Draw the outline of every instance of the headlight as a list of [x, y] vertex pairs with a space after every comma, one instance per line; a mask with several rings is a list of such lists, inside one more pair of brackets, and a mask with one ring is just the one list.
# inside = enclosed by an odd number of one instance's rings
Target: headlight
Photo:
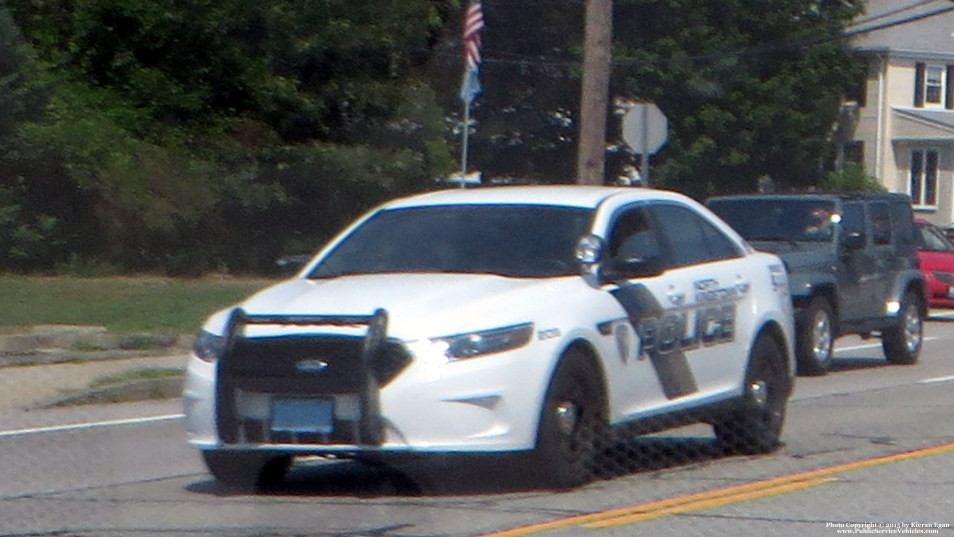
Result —
[[213, 362], [219, 359], [224, 351], [225, 343], [225, 338], [203, 330], [198, 333], [193, 346], [193, 353], [200, 359], [206, 362]]
[[520, 347], [528, 343], [533, 332], [533, 323], [528, 323], [482, 331], [437, 338], [432, 341], [437, 342], [443, 342], [448, 345], [445, 353], [448, 358], [453, 360], [470, 358], [488, 354], [500, 352]]

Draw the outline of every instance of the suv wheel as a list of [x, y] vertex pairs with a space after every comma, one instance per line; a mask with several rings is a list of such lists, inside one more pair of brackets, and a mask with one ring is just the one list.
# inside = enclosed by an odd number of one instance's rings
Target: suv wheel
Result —
[[805, 375], [824, 375], [830, 367], [833, 356], [833, 346], [834, 334], [832, 309], [827, 300], [821, 297], [813, 297], [804, 315], [804, 322], [799, 325], [797, 337], [797, 356], [799, 373]]
[[770, 336], [762, 335], [758, 340], [751, 355], [747, 373], [744, 397], [740, 407], [727, 417], [713, 424], [713, 429], [718, 441], [727, 452], [742, 454], [761, 454], [771, 452], [780, 445], [780, 438], [785, 416], [787, 399], [790, 391], [790, 384], [784, 365], [784, 352], [778, 342]]
[[913, 364], [917, 362], [923, 340], [923, 308], [919, 298], [914, 292], [907, 292], [901, 304], [901, 315], [896, 325], [882, 331], [882, 345], [884, 353], [888, 361], [895, 364]]

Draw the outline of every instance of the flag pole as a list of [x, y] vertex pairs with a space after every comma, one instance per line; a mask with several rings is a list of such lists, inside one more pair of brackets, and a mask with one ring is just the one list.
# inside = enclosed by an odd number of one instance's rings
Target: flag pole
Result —
[[469, 137], [470, 115], [472, 102], [481, 91], [479, 76], [480, 54], [480, 32], [484, 27], [482, 7], [480, 0], [470, 0], [463, 24], [462, 44], [464, 51], [464, 73], [461, 86], [460, 95], [464, 105], [462, 132], [461, 173], [461, 188], [465, 188], [468, 165]]
[[465, 99], [464, 102], [464, 108], [462, 132], [461, 172], [461, 180], [460, 187], [464, 189], [467, 172], [468, 147], [469, 141], [470, 104], [470, 101]]

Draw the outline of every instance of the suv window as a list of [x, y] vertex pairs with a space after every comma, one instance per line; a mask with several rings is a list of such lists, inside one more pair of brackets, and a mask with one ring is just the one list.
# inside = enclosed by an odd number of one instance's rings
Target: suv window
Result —
[[858, 202], [846, 202], [843, 206], [842, 227], [846, 235], [855, 235], [864, 238], [866, 237], [866, 232], [864, 214], [864, 207], [862, 203]]
[[916, 243], [917, 239], [917, 231], [914, 224], [913, 215], [909, 204], [893, 202], [890, 206], [891, 217], [896, 236], [896, 242], [899, 244], [908, 245]]
[[883, 245], [890, 244], [892, 239], [891, 234], [891, 217], [888, 204], [884, 202], [872, 202], [870, 205], [872, 228], [872, 240], [875, 245]]
[[834, 236], [833, 216], [836, 211], [835, 202], [825, 199], [718, 199], [709, 204], [712, 209], [748, 241], [818, 242], [830, 242]]
[[661, 229], [668, 230], [665, 239], [668, 243], [672, 256], [673, 266], [684, 266], [725, 259], [740, 257], [741, 253], [736, 244], [710, 223], [688, 208], [669, 204], [654, 205], [651, 210]]

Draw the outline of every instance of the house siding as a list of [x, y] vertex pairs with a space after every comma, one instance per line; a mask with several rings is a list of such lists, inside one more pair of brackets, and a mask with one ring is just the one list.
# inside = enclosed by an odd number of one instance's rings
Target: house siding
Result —
[[[858, 109], [850, 116], [854, 124], [848, 127], [842, 124], [843, 142], [862, 143], [864, 148], [863, 164], [867, 172], [878, 179], [889, 191], [910, 193], [912, 151], [936, 151], [938, 156], [936, 204], [932, 206], [915, 205], [919, 216], [941, 225], [954, 222], [954, 102], [954, 11], [943, 11], [952, 6], [948, 0], [940, 0], [917, 6], [917, 11], [894, 14], [898, 20], [937, 12], [937, 14], [860, 35], [854, 43], [857, 53], [868, 65], [863, 104], [845, 103]], [[937, 103], [927, 103], [924, 86], [917, 83], [933, 65], [943, 73], [943, 86]], [[858, 21], [864, 21], [898, 11], [898, 3], [887, 0], [868, 1], [868, 11]]]

